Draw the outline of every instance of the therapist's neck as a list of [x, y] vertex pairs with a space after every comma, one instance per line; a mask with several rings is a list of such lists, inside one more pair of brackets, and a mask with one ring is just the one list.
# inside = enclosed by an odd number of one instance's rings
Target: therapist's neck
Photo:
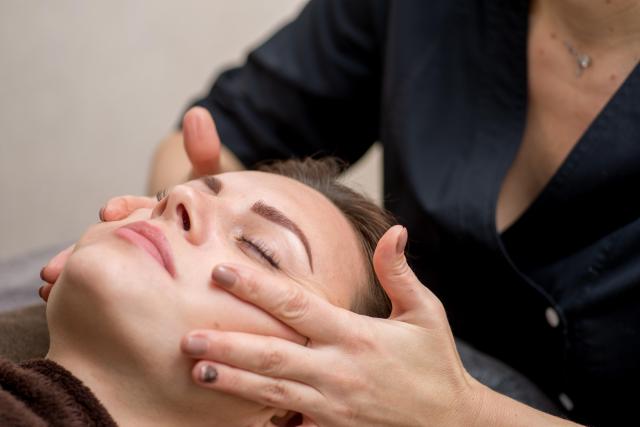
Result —
[[[212, 390], [194, 389], [195, 385], [191, 383], [188, 366], [179, 363], [172, 366], [158, 369], [173, 369], [178, 374], [174, 381], [165, 382], [154, 380], [153, 375], [143, 374], [138, 370], [123, 366], [117, 362], [107, 364], [102, 360], [92, 360], [77, 352], [66, 348], [61, 351], [52, 345], [46, 358], [63, 366], [86, 385], [103, 405], [118, 425], [123, 426], [149, 427], [178, 426], [255, 426], [274, 427], [270, 420], [274, 416], [273, 409], [264, 408], [260, 409], [253, 405], [240, 402], [225, 395], [215, 395]], [[158, 372], [158, 377], [163, 375]]]
[[532, 12], [548, 14], [554, 21], [564, 29], [573, 42], [584, 47], [591, 46], [595, 48], [615, 48], [630, 44], [638, 45], [640, 41], [640, 0], [532, 0]]

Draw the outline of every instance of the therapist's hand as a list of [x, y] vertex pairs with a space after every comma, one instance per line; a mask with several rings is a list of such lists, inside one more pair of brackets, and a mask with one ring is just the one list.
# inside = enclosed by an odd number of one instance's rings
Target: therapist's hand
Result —
[[222, 168], [221, 161], [221, 153], [222, 145], [215, 126], [213, 119], [208, 111], [202, 107], [193, 107], [185, 113], [183, 120], [183, 139], [184, 149], [191, 165], [191, 170], [188, 180], [221, 172]]
[[[442, 304], [414, 275], [405, 258], [406, 229], [395, 225], [381, 238], [374, 256], [374, 268], [393, 305], [393, 310], [389, 319], [377, 319], [359, 315], [332, 305], [292, 281], [273, 281], [248, 268], [235, 265], [216, 266], [213, 273], [213, 282], [238, 297], [263, 309], [310, 339], [306, 347], [277, 338], [214, 330], [193, 331], [183, 340], [182, 349], [188, 356], [198, 360], [192, 372], [194, 380], [202, 386], [228, 393], [272, 407], [282, 408], [303, 414], [303, 425], [336, 426], [385, 426], [472, 425], [481, 405], [483, 391], [462, 366]], [[206, 338], [207, 346], [195, 354], [188, 351], [189, 337]]]
[[151, 168], [148, 185], [150, 193], [154, 193], [164, 188], [168, 188], [185, 181], [207, 175], [245, 169], [238, 158], [227, 148], [222, 144], [213, 119], [208, 111], [201, 107], [192, 107], [184, 116], [181, 131], [177, 131], [168, 136], [158, 147], [155, 153]]

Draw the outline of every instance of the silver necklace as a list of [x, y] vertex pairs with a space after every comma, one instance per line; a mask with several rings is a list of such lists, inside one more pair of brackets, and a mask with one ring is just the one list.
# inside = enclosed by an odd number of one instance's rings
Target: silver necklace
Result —
[[580, 52], [571, 45], [568, 41], [564, 41], [564, 45], [568, 50], [571, 55], [575, 58], [577, 65], [576, 76], [580, 77], [587, 68], [591, 66], [593, 62], [591, 57], [587, 53]]

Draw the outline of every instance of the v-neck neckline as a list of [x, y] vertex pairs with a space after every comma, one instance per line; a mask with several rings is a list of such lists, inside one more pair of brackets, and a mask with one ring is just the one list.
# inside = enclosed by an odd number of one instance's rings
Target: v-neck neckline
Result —
[[[633, 81], [640, 72], [640, 61], [635, 66], [591, 121], [583, 133], [579, 137], [565, 158], [536, 196], [522, 213], [506, 228], [500, 233], [497, 228], [496, 214], [500, 191], [509, 169], [512, 165], [523, 142], [524, 132], [526, 125], [526, 113], [523, 117], [523, 121], [520, 124], [522, 131], [518, 141], [514, 143], [515, 150], [510, 151], [511, 156], [507, 157], [503, 163], [500, 171], [503, 176], [498, 181], [497, 187], [493, 187], [493, 208], [491, 214], [492, 228], [498, 239], [510, 230], [514, 229], [536, 209], [548, 195], [577, 164], [578, 158], [585, 149], [585, 145], [591, 143], [594, 130], [605, 125], [607, 121], [611, 119], [609, 111], [616, 106]], [[526, 16], [521, 18], [524, 22], [524, 31], [518, 35], [525, 38], [520, 42], [524, 49], [521, 53], [524, 61], [524, 72], [515, 77], [518, 81], [518, 85], [526, 87], [524, 101], [525, 107], [528, 103], [529, 96], [528, 87], [528, 69], [529, 61], [528, 54], [530, 25], [529, 24], [529, 16], [530, 0], [525, 0], [526, 5], [524, 9]], [[519, 94], [513, 93], [514, 98]]]

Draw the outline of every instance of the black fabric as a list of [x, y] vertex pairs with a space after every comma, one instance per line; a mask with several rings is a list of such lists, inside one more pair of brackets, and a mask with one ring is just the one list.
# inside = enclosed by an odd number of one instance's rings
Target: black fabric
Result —
[[[635, 417], [633, 389], [640, 378], [640, 202], [637, 193], [640, 182], [640, 72], [637, 68], [590, 127], [525, 217], [501, 238], [495, 230], [495, 210], [500, 184], [522, 141], [527, 100], [527, 64], [528, 2], [523, 0], [403, 0], [312, 0], [297, 18], [252, 53], [244, 66], [222, 73], [207, 96], [196, 103], [213, 112], [222, 140], [248, 165], [265, 159], [331, 153], [353, 162], [377, 139], [384, 145], [384, 182], [386, 206], [409, 228], [412, 265], [421, 279], [444, 301], [455, 334], [525, 374], [557, 402], [563, 401], [571, 418], [594, 425], [615, 425]], [[559, 325], [552, 328], [544, 316], [550, 306], [558, 313]]]
[[567, 418], [558, 404], [554, 402], [526, 377], [500, 361], [477, 350], [457, 338], [456, 345], [462, 362], [467, 372], [478, 381], [491, 389], [534, 408], [557, 416]]

